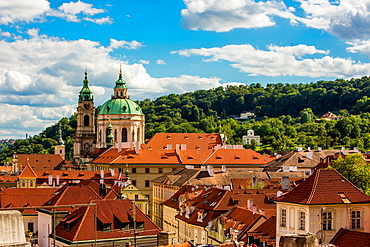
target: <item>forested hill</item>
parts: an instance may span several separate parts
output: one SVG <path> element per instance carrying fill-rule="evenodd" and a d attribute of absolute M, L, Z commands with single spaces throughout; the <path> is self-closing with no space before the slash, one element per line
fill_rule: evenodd
<path fill-rule="evenodd" d="M 199 132 L 214 133 L 220 130 L 227 134 L 229 144 L 241 144 L 242 136 L 246 134 L 248 129 L 255 129 L 255 134 L 261 136 L 263 148 L 268 148 L 274 151 L 291 150 L 298 146 L 317 148 L 336 148 L 343 146 L 349 148 L 358 147 L 362 150 L 370 150 L 370 112 L 370 77 L 364 77 L 359 79 L 327 81 L 305 84 L 269 84 L 264 87 L 259 83 L 248 85 L 220 87 L 208 90 L 200 90 L 179 95 L 175 94 L 160 97 L 154 100 L 147 99 L 138 102 L 146 116 L 146 139 L 151 137 L 157 132 Z M 73 143 L 72 135 L 76 126 L 76 119 L 74 115 L 69 118 L 64 118 L 54 125 L 46 129 L 38 135 L 25 140 L 17 140 L 14 146 L 5 148 L 0 155 L 0 162 L 10 156 L 14 149 L 19 153 L 50 153 L 55 142 L 58 138 L 58 125 L 61 125 L 67 151 L 67 158 L 71 159 Z M 257 118 L 246 122 L 242 122 L 226 118 L 230 115 L 239 115 L 242 111 L 255 111 Z M 329 111 L 345 118 L 334 121 L 318 121 L 314 119 Z M 248 148 L 258 148 L 252 146 Z"/>

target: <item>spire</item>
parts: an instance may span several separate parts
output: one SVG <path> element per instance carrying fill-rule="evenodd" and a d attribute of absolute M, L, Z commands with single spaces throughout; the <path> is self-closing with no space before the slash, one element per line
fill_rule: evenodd
<path fill-rule="evenodd" d="M 79 94 L 79 102 L 85 101 L 89 101 L 93 100 L 93 96 L 92 92 L 89 87 L 89 83 L 87 75 L 87 71 L 85 71 L 85 76 L 83 82 L 83 86 Z"/>
<path fill-rule="evenodd" d="M 59 137 L 58 141 L 59 145 L 64 145 L 64 140 L 63 142 L 62 135 L 61 124 L 59 124 Z"/>
<path fill-rule="evenodd" d="M 122 75 L 122 65 L 120 65 L 120 68 L 119 77 L 114 88 L 114 96 L 113 94 L 112 99 L 128 99 L 127 92 L 126 82 L 123 80 Z"/>

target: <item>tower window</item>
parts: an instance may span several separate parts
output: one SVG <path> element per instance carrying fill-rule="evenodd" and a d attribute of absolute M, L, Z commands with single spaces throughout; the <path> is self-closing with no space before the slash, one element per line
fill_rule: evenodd
<path fill-rule="evenodd" d="M 128 129 L 124 128 L 122 130 L 122 142 L 127 142 L 127 130 Z"/>
<path fill-rule="evenodd" d="M 89 121 L 90 123 L 89 119 L 90 120 L 88 115 L 85 115 L 84 118 L 84 126 L 89 126 Z"/>

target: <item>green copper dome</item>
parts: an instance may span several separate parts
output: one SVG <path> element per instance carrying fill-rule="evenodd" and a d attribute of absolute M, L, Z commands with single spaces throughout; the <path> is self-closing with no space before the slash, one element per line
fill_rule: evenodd
<path fill-rule="evenodd" d="M 99 108 L 99 115 L 106 114 L 132 114 L 143 115 L 143 114 L 142 110 L 138 104 L 133 101 L 129 99 L 115 98 L 117 99 L 111 99 L 107 101 L 100 107 Z"/>

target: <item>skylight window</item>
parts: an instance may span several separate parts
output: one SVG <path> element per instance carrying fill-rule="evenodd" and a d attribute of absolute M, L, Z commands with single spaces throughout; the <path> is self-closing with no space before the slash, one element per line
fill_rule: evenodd
<path fill-rule="evenodd" d="M 207 204 L 208 202 L 209 201 L 204 201 L 203 204 Z"/>
<path fill-rule="evenodd" d="M 212 207 L 216 205 L 217 203 L 218 202 L 213 202 L 209 205 Z"/>

